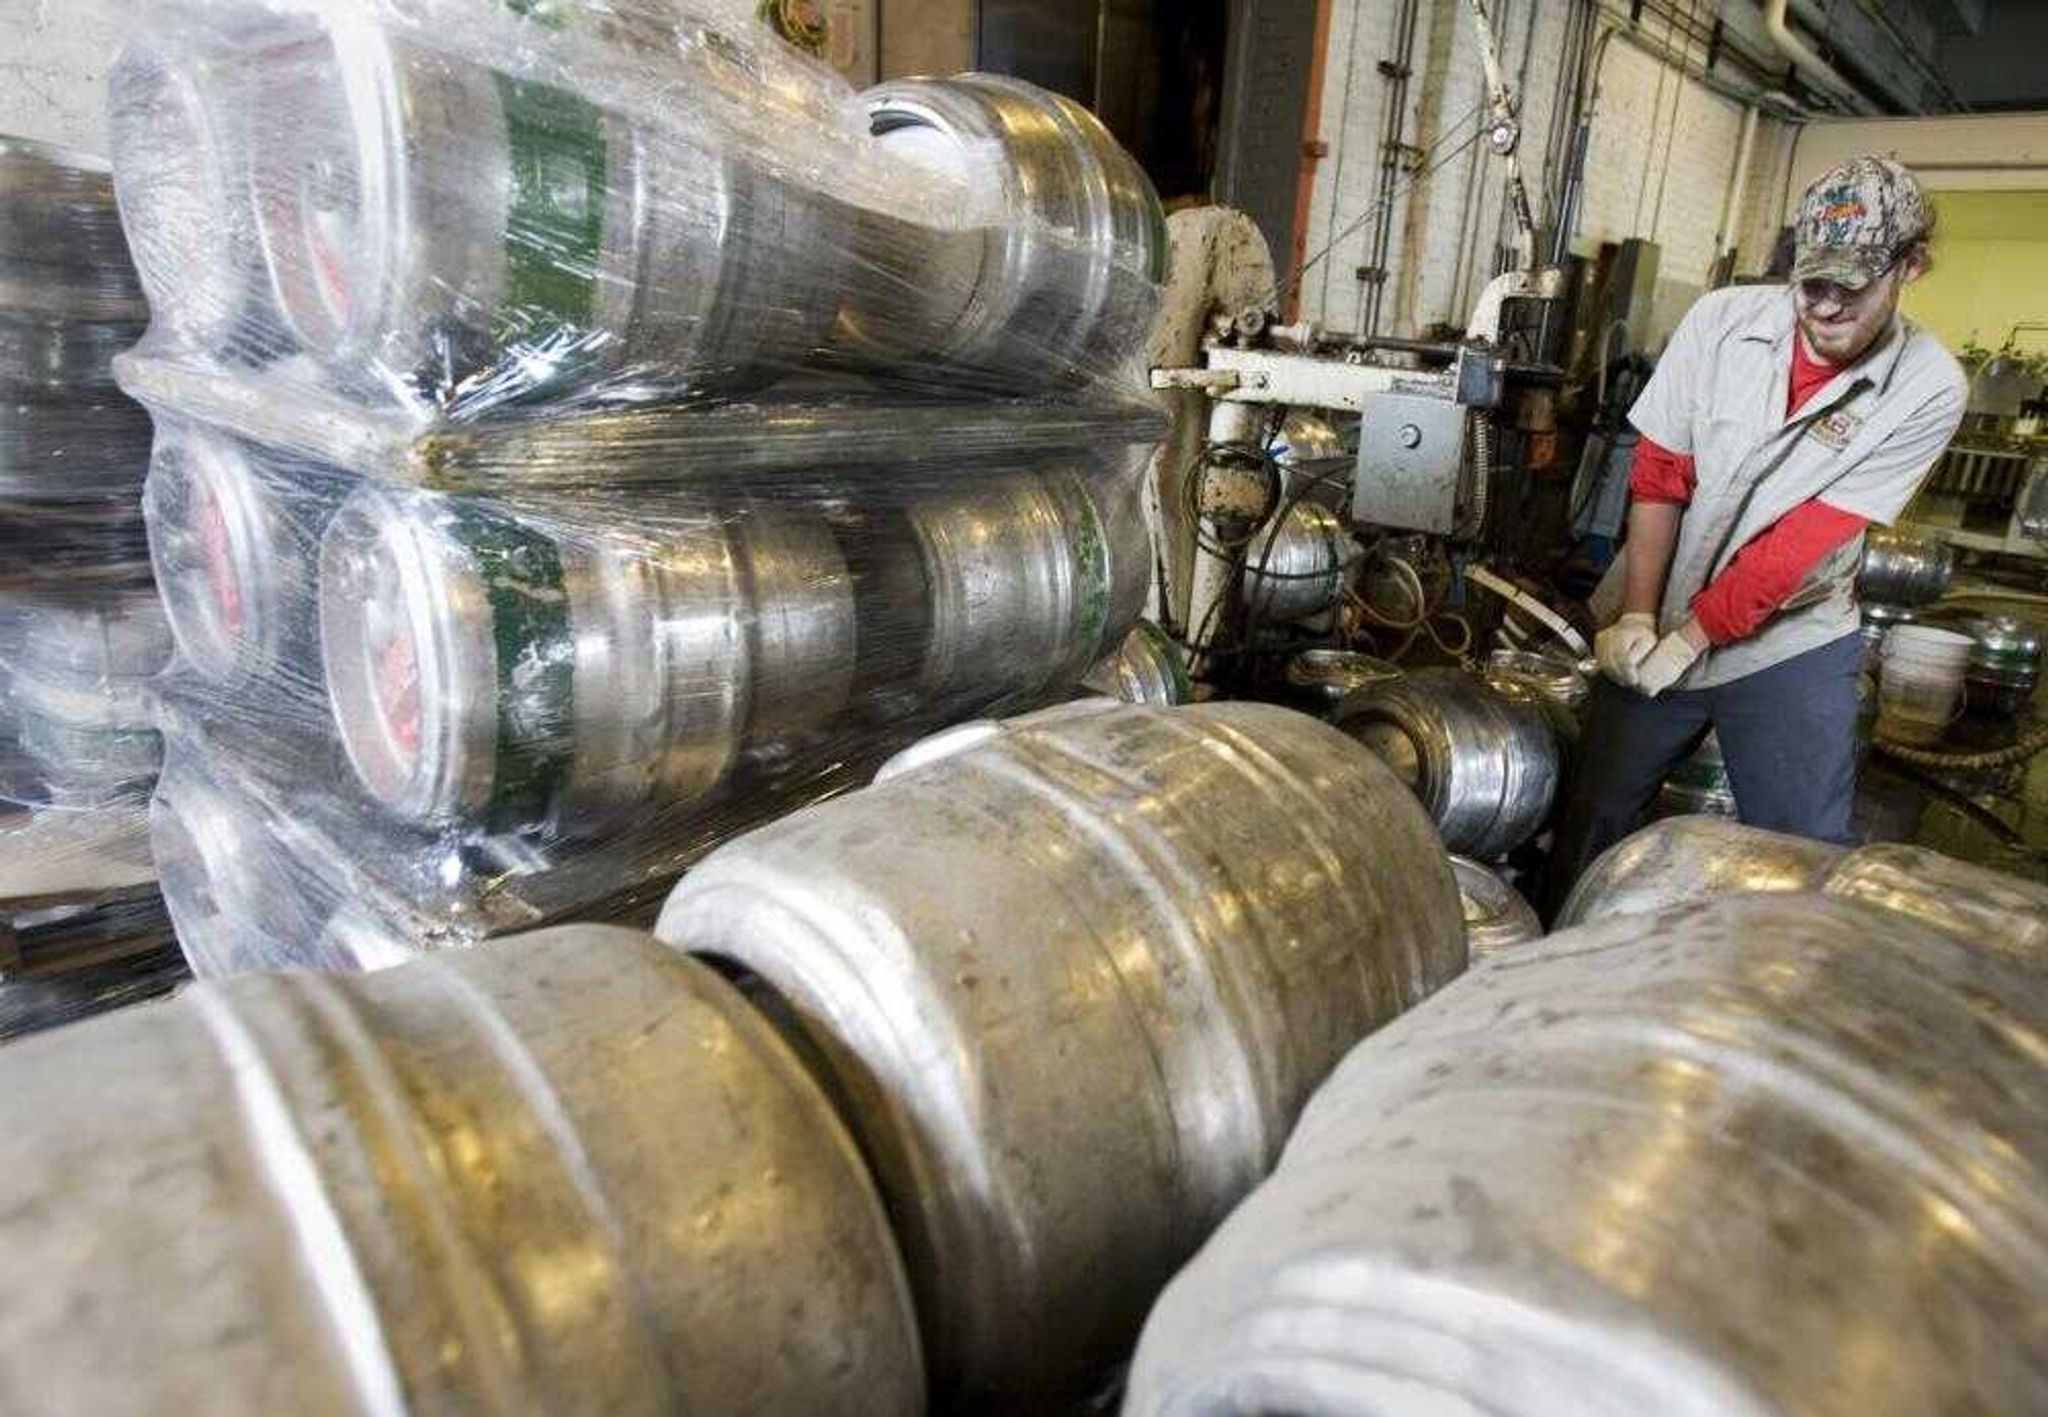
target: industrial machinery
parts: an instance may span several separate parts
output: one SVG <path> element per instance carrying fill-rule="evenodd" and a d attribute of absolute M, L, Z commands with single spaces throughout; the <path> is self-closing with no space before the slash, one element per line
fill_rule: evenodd
<path fill-rule="evenodd" d="M 1515 99 L 1503 77 L 1485 4 L 1471 0 L 1486 77 L 1488 120 L 1482 138 L 1503 164 L 1516 261 L 1484 288 L 1459 339 L 1417 340 L 1355 335 L 1276 320 L 1277 285 L 1266 303 L 1211 312 L 1198 364 L 1153 368 L 1154 388 L 1196 393 L 1206 433 L 1195 456 L 1160 489 L 1167 562 L 1188 565 L 1181 584 L 1170 574 L 1158 612 L 1169 625 L 1183 625 L 1193 674 L 1219 692 L 1257 694 L 1275 678 L 1265 667 L 1306 646 L 1299 635 L 1274 640 L 1275 627 L 1306 622 L 1328 648 L 1345 648 L 1354 623 L 1423 635 L 1440 603 L 1476 585 L 1487 589 L 1494 613 L 1510 603 L 1545 627 L 1574 659 L 1588 653 L 1582 633 L 1487 559 L 1503 547 L 1492 506 L 1502 439 L 1547 426 L 1558 386 L 1569 279 L 1561 238 L 1539 263 L 1537 235 L 1516 159 L 1519 129 Z M 1306 476 L 1287 476 L 1277 452 L 1291 410 L 1322 410 L 1356 424 L 1356 441 L 1346 460 Z M 1331 572 L 1329 548 L 1339 548 L 1343 603 L 1323 622 L 1305 617 Z M 1469 620 L 1462 639 L 1440 645 L 1455 654 L 1474 648 Z"/>

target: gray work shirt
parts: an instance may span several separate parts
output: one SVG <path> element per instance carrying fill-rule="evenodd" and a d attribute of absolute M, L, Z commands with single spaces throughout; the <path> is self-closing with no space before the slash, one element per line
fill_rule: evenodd
<path fill-rule="evenodd" d="M 1901 317 L 1863 360 L 1838 374 L 1788 418 L 1795 299 L 1789 286 L 1727 288 L 1703 296 L 1684 317 L 1629 417 L 1642 434 L 1670 451 L 1694 457 L 1697 481 L 1684 513 L 1660 611 L 1659 631 L 1670 632 L 1689 618 L 1691 601 L 1751 541 L 1800 504 L 1814 498 L 1878 524 L 1890 524 L 1904 509 L 1960 424 L 1968 384 L 1957 362 L 1933 336 Z M 1823 560 L 1785 605 L 1751 637 L 1709 649 L 1677 684 L 1682 689 L 1707 688 L 1741 678 L 1855 631 L 1860 620 L 1853 584 L 1863 545 L 1859 536 Z M 1619 614 L 1622 562 L 1619 558 L 1594 598 L 1595 617 L 1603 625 Z"/>

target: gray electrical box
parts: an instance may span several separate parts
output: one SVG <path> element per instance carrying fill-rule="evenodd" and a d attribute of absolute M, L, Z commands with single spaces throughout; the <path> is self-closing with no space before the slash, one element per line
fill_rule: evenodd
<path fill-rule="evenodd" d="M 1352 509 L 1352 520 L 1393 529 L 1451 535 L 1459 529 L 1466 461 L 1467 408 L 1449 399 L 1397 392 L 1374 395 L 1362 410 Z"/>

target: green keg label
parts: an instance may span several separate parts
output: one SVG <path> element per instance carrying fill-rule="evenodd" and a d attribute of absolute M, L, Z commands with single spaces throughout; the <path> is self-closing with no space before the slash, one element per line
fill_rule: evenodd
<path fill-rule="evenodd" d="M 1075 626 L 1083 642 L 1097 646 L 1091 653 L 1091 661 L 1114 647 L 1101 644 L 1106 625 L 1112 575 L 1109 544 L 1091 488 L 1078 475 L 1062 472 L 1047 477 L 1058 503 L 1062 505 L 1065 537 L 1075 569 L 1077 596 Z"/>
<path fill-rule="evenodd" d="M 483 823 L 494 830 L 513 830 L 539 820 L 566 779 L 572 759 L 574 683 L 574 644 L 560 551 L 552 540 L 513 519 L 458 502 L 453 511 L 453 530 L 471 555 L 490 610 L 496 661 L 496 734 L 492 786 Z"/>
<path fill-rule="evenodd" d="M 507 275 L 504 297 L 495 314 L 494 334 L 501 347 L 586 330 L 594 317 L 607 199 L 606 143 L 602 112 L 594 105 L 565 90 L 495 74 L 505 124 L 511 200 L 504 235 Z"/>
<path fill-rule="evenodd" d="M 1173 704 L 1185 704 L 1193 702 L 1194 694 L 1192 682 L 1184 659 L 1177 644 L 1159 627 L 1150 621 L 1140 619 L 1133 629 L 1147 643 L 1154 658 L 1166 667 Z"/>

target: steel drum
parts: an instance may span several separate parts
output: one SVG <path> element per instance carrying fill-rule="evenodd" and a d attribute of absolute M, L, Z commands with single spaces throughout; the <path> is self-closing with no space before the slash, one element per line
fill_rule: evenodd
<path fill-rule="evenodd" d="M 1946 592 L 1954 569 L 1954 551 L 1946 543 L 1885 528 L 1873 528 L 1867 531 L 1856 583 L 1857 594 L 1862 600 L 1895 607 L 1910 608 L 1930 604 Z"/>
<path fill-rule="evenodd" d="M 262 676 L 268 688 L 319 690 L 320 674 L 316 584 L 319 540 L 332 513 L 358 481 L 348 474 L 262 451 L 224 432 L 168 423 L 161 427 L 144 496 L 153 566 L 172 629 L 185 661 L 211 681 L 227 682 Z"/>
<path fill-rule="evenodd" d="M 414 822 L 474 821 L 503 831 L 540 822 L 571 833 L 595 828 L 648 801 L 685 804 L 718 786 L 740 752 L 754 680 L 743 566 L 724 521 L 705 504 L 692 515 L 681 501 L 665 506 L 660 527 L 640 536 L 523 516 L 487 499 L 364 487 L 337 512 L 322 542 L 319 591 L 322 650 L 334 721 L 355 772 L 374 800 Z"/>
<path fill-rule="evenodd" d="M 1473 961 L 1540 939 L 1545 932 L 1535 910 L 1518 891 L 1491 868 L 1465 857 L 1451 856 L 1451 866 L 1460 893 L 1468 950 Z"/>
<path fill-rule="evenodd" d="M 957 181 L 993 184 L 966 230 L 907 232 L 902 224 L 861 223 L 854 239 L 865 248 L 853 266 L 895 274 L 895 279 L 855 286 L 853 306 L 841 322 L 849 346 L 887 363 L 940 365 L 982 371 L 1005 385 L 1096 376 L 1136 354 L 1149 332 L 1168 251 L 1163 211 L 1148 178 L 1091 113 L 1065 97 L 1001 75 L 971 73 L 948 79 L 911 78 L 888 81 L 861 95 L 883 152 L 905 158 L 906 170 L 935 166 Z"/>
<path fill-rule="evenodd" d="M 1355 547 L 1340 516 L 1319 503 L 1301 499 L 1254 537 L 1246 551 L 1243 597 L 1249 613 L 1259 620 L 1284 623 L 1306 619 L 1329 610 L 1341 594 L 1345 572 L 1355 557 Z"/>
<path fill-rule="evenodd" d="M 2048 1128 L 2042 1127 L 2040 1038 L 2048 1025 L 2048 976 L 1989 949 L 1854 901 L 1803 895 L 1734 897 L 1580 927 L 1490 960 L 1356 1049 L 1310 1103 L 1276 1171 L 1170 1286 L 1149 1319 L 1131 1371 L 1124 1414 L 1350 1414 L 1397 1411 L 1854 1417 L 2033 1410 L 2041 1394 L 2042 1314 L 2048 1311 Z"/>
<path fill-rule="evenodd" d="M 74 1412 L 344 1413 L 921 1412 L 924 1397 L 915 1322 L 897 1249 L 859 1154 L 796 1058 L 724 980 L 632 931 L 575 926 L 442 955 L 374 975 L 273 974 L 195 986 L 174 1002 L 100 1019 L 7 1049 L 0 1231 L 22 1289 L 0 1318 L 0 1404 Z"/>
<path fill-rule="evenodd" d="M 1363 690 L 1344 701 L 1336 713 L 1337 726 L 1379 754 L 1424 802 L 1451 852 L 1494 860 L 1532 837 L 1547 819 L 1560 779 L 1560 755 L 1557 741 L 1541 709 L 1532 702 L 1510 698 L 1459 669 L 1438 668 L 1413 671 L 1392 682 Z"/>
<path fill-rule="evenodd" d="M 363 25 L 336 23 L 317 39 L 267 50 L 254 61 L 253 102 L 273 123 L 251 156 L 259 237 L 277 307 L 293 338 L 329 363 L 412 382 L 431 395 L 487 400 L 630 370 L 662 383 L 752 384 L 807 357 L 834 320 L 847 242 L 832 208 L 753 164 L 735 143 L 716 153 L 679 133 L 638 124 L 568 91 L 512 78 Z"/>
<path fill-rule="evenodd" d="M 911 1267 L 939 1404 L 951 1410 L 1048 1409 L 1121 1357 L 1155 1288 L 1270 1166 L 1303 1098 L 1350 1043 L 1460 972 L 1465 955 L 1457 892 L 1427 819 L 1375 758 L 1316 720 L 1273 706 L 1239 702 L 1166 709 L 1087 701 L 951 732 L 891 764 L 873 787 L 790 815 L 714 851 L 676 887 L 656 930 L 664 940 L 757 976 L 787 1030 L 803 1039 L 875 1167 Z"/>
<path fill-rule="evenodd" d="M 1977 942 L 2003 942 L 2021 953 L 2048 954 L 2048 887 L 1952 859 L 1928 848 L 1900 843 L 1877 843 L 1850 849 L 1706 817 L 1678 817 L 1652 824 L 1624 839 L 1599 857 L 1576 884 L 1556 922 L 1559 929 L 1618 916 L 1647 914 L 1728 894 L 1815 891 L 1858 900 L 1905 914 L 1923 923 Z"/>

